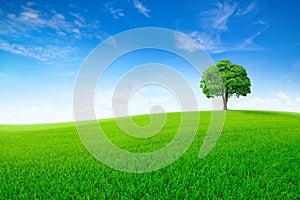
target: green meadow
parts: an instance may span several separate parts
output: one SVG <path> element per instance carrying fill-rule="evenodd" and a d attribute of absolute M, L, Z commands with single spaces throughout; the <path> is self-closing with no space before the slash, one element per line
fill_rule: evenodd
<path fill-rule="evenodd" d="M 35 125 L 0 125 L 0 199 L 300 199 L 300 114 L 293 113 L 258 111 L 228 111 L 222 134 L 213 150 L 204 158 L 199 158 L 199 151 L 208 128 L 211 115 L 209 111 L 199 112 L 200 122 L 196 137 L 189 149 L 180 158 L 170 165 L 157 171 L 137 174 L 121 172 L 110 168 L 100 163 L 86 150 L 79 137 L 74 123 L 41 124 Z M 119 147 L 135 152 L 145 152 L 157 150 L 167 145 L 176 134 L 180 120 L 180 113 L 168 113 L 166 124 L 158 134 L 148 139 L 135 138 L 127 135 L 120 130 L 113 119 L 99 120 L 100 124 L 110 140 Z M 150 121 L 149 115 L 133 116 L 134 121 L 140 125 L 147 125 Z"/>

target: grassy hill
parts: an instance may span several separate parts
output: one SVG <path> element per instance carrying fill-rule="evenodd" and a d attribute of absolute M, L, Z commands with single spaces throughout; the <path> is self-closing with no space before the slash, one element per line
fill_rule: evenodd
<path fill-rule="evenodd" d="M 199 112 L 201 121 L 196 138 L 187 152 L 174 163 L 160 170 L 142 174 L 135 174 L 120 172 L 105 166 L 92 157 L 86 150 L 79 138 L 74 123 L 67 123 L 32 125 L 0 125 L 0 199 L 108 199 L 208 199 L 300 199 L 300 114 L 277 112 L 249 111 L 228 111 L 223 131 L 215 147 L 205 158 L 201 159 L 198 156 L 210 119 L 211 112 Z M 136 152 L 147 152 L 159 149 L 169 143 L 176 133 L 180 119 L 180 113 L 169 113 L 167 123 L 160 133 L 148 139 L 135 138 L 125 135 L 117 126 L 113 119 L 100 120 L 100 124 L 112 142 L 125 149 Z M 143 125 L 149 123 L 149 116 L 141 115 L 133 118 L 136 123 Z"/>

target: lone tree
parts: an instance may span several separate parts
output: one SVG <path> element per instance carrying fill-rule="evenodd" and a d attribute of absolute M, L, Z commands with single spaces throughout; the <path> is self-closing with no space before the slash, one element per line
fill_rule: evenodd
<path fill-rule="evenodd" d="M 228 100 L 231 96 L 235 96 L 239 98 L 239 96 L 245 96 L 249 93 L 251 93 L 250 87 L 251 85 L 250 80 L 247 75 L 245 68 L 239 65 L 230 62 L 230 60 L 220 60 L 217 64 L 206 69 L 202 75 L 202 79 L 200 82 L 200 88 L 202 88 L 202 92 L 206 95 L 207 98 L 213 98 L 218 96 L 222 96 L 223 102 L 223 109 L 227 111 L 227 106 Z"/>

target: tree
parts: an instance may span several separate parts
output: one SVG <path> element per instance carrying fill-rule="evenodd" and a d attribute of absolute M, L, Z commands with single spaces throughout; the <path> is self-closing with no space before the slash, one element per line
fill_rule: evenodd
<path fill-rule="evenodd" d="M 200 88 L 202 88 L 202 92 L 206 95 L 207 98 L 213 98 L 219 96 L 221 96 L 223 100 L 223 109 L 227 111 L 227 105 L 229 97 L 235 96 L 239 98 L 239 96 L 245 96 L 249 93 L 251 93 L 250 87 L 251 85 L 250 79 L 248 77 L 245 68 L 239 65 L 230 62 L 230 60 L 220 60 L 217 64 L 206 69 L 202 75 L 202 79 L 200 82 Z"/>

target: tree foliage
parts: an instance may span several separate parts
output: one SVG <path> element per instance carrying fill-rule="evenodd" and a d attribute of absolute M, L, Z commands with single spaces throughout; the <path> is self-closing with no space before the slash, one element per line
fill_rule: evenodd
<path fill-rule="evenodd" d="M 202 79 L 200 82 L 200 88 L 202 88 L 202 92 L 206 95 L 207 98 L 211 98 L 219 96 L 223 98 L 223 105 L 224 110 L 227 110 L 227 103 L 229 98 L 233 96 L 239 97 L 241 96 L 245 96 L 249 93 L 251 93 L 250 86 L 251 88 L 251 83 L 246 71 L 244 67 L 230 62 L 230 60 L 220 60 L 217 64 L 206 69 L 202 75 Z"/>

